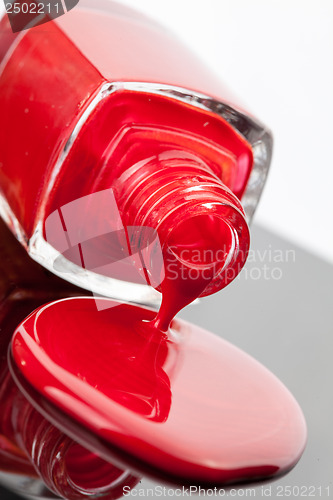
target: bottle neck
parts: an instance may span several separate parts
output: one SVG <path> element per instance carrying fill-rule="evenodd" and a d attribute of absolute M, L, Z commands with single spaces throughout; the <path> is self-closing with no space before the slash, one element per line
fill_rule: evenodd
<path fill-rule="evenodd" d="M 186 267 L 194 277 L 195 272 L 209 275 L 204 287 L 200 292 L 201 296 L 212 294 L 225 286 L 237 276 L 246 261 L 249 245 L 249 232 L 243 209 L 238 199 L 197 155 L 179 150 L 173 150 L 162 152 L 138 163 L 126 170 L 117 183 L 117 200 L 124 224 L 128 228 L 129 242 L 133 253 L 141 251 L 145 265 L 146 271 L 152 285 L 160 291 L 163 277 L 170 277 L 170 271 Z M 168 273 L 167 264 L 170 268 Z"/>

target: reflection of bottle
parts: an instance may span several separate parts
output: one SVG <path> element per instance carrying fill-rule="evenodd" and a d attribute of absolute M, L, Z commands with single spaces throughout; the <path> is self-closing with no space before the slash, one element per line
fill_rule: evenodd
<path fill-rule="evenodd" d="M 108 217 L 109 231 L 119 230 L 121 226 L 149 226 L 157 230 L 162 247 L 168 245 L 171 236 L 173 246 L 178 246 L 170 231 L 180 226 L 184 232 L 189 217 L 200 216 L 202 224 L 222 247 L 226 230 L 233 237 L 214 279 L 202 295 L 218 290 L 237 275 L 245 261 L 248 247 L 248 233 L 240 198 L 248 216 L 252 215 L 265 179 L 271 152 L 271 137 L 263 127 L 250 117 L 232 107 L 225 90 L 178 41 L 143 16 L 111 2 L 106 13 L 98 2 L 93 3 L 93 9 L 82 0 L 81 4 L 64 16 L 43 26 L 29 30 L 12 41 L 8 21 L 4 18 L 1 24 L 1 38 L 3 59 L 0 77 L 0 104 L 2 111 L 0 123 L 0 182 L 2 194 L 1 210 L 3 215 L 34 258 L 57 273 L 61 272 L 53 266 L 54 258 L 79 243 L 71 241 L 65 214 L 61 213 L 69 241 L 64 245 L 62 236 L 55 233 L 60 224 L 52 229 L 53 236 L 47 235 L 45 224 L 58 210 L 87 195 L 112 188 L 121 218 L 121 223 L 107 204 L 103 211 L 99 205 L 97 218 Z M 86 288 L 92 288 L 115 297 L 149 302 L 155 298 L 154 291 L 136 284 L 124 287 L 119 281 L 123 276 L 98 278 L 97 274 L 88 282 L 89 273 L 82 274 L 68 258 L 66 278 Z M 85 212 L 80 211 L 72 223 L 85 221 Z M 92 207 L 87 205 L 87 212 L 92 217 Z"/>
<path fill-rule="evenodd" d="M 133 486 L 140 480 L 129 472 L 119 469 L 69 438 L 42 416 L 28 401 L 14 383 L 8 370 L 4 375 L 1 387 L 1 397 L 0 403 L 2 409 L 0 427 L 1 431 L 0 440 L 1 444 L 0 461 L 5 463 L 1 468 L 10 474 L 16 490 L 20 488 L 22 480 L 22 489 L 25 494 L 32 494 L 38 488 L 40 494 L 43 498 L 51 496 L 49 492 L 37 478 L 41 477 L 48 488 L 56 494 L 65 498 L 91 497 L 106 498 L 116 498 L 121 495 L 123 486 Z"/>

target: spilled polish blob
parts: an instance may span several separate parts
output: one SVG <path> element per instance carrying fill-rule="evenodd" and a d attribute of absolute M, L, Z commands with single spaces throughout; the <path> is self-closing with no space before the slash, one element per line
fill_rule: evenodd
<path fill-rule="evenodd" d="M 302 413 L 295 399 L 277 378 L 251 357 L 226 341 L 198 327 L 177 319 L 163 332 L 156 328 L 156 311 L 108 300 L 84 297 L 64 299 L 39 308 L 20 325 L 14 336 L 12 344 L 12 370 L 19 386 L 34 399 L 34 404 L 56 420 L 81 442 L 85 439 L 94 452 L 129 467 L 136 472 L 146 473 L 175 483 L 214 486 L 263 480 L 285 474 L 297 463 L 305 446 L 306 428 Z M 99 437 L 89 444 L 89 436 Z M 96 300 L 102 301 L 97 310 Z"/>

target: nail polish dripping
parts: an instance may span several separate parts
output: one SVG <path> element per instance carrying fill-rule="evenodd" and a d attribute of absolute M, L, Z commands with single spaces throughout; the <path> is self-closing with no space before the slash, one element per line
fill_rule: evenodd
<path fill-rule="evenodd" d="M 173 230 L 168 240 L 168 244 L 164 254 L 164 265 L 165 275 L 161 286 L 162 294 L 162 303 L 154 323 L 157 328 L 163 331 L 167 330 L 173 318 L 178 312 L 197 298 L 208 288 L 210 283 L 223 269 L 233 251 L 233 236 L 231 228 L 220 218 L 209 215 L 202 215 L 187 220 Z"/>

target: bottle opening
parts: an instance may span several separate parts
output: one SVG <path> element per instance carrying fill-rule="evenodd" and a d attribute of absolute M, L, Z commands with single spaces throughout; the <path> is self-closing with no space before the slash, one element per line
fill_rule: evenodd
<path fill-rule="evenodd" d="M 177 225 L 173 230 L 168 238 L 167 245 L 174 256 L 183 264 L 195 269 L 206 269 L 214 267 L 217 272 L 225 267 L 231 259 L 235 245 L 235 239 L 234 234 L 230 226 L 221 218 L 215 215 L 205 214 L 189 218 Z"/>

